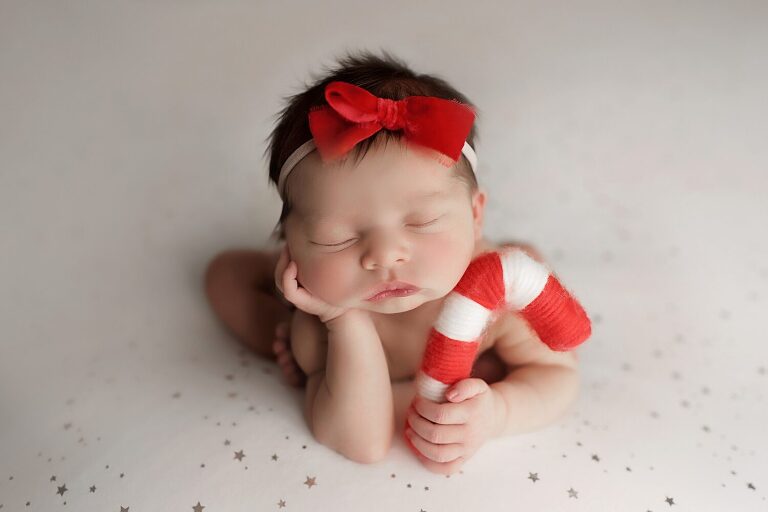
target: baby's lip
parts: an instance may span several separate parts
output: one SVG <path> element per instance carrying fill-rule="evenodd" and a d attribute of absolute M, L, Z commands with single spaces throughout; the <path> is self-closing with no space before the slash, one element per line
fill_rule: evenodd
<path fill-rule="evenodd" d="M 390 290 L 403 290 L 416 291 L 420 289 L 420 288 L 410 283 L 405 282 L 401 281 L 389 281 L 378 285 L 372 290 L 369 293 L 366 300 L 369 300 L 380 293 Z"/>

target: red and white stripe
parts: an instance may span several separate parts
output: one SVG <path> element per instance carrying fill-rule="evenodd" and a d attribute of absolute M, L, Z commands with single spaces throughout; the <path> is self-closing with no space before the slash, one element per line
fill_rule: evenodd
<path fill-rule="evenodd" d="M 482 254 L 473 260 L 455 288 L 446 298 L 440 314 L 431 330 L 416 383 L 418 392 L 422 397 L 440 403 L 445 401 L 444 392 L 454 383 L 470 376 L 481 338 L 495 311 L 502 308 L 519 312 L 544 343 L 554 350 L 563 351 L 573 349 L 591 335 L 590 320 L 578 301 L 563 287 L 546 266 L 536 261 L 519 248 L 514 247 Z"/>

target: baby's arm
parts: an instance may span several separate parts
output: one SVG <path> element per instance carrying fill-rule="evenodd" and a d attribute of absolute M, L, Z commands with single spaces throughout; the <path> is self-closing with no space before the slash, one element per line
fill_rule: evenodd
<path fill-rule="evenodd" d="M 512 313 L 506 328 L 499 336 L 493 346 L 500 359 L 506 363 L 509 373 L 503 380 L 490 384 L 490 388 L 503 399 L 498 402 L 505 408 L 498 411 L 498 423 L 497 436 L 502 436 L 530 431 L 546 425 L 561 416 L 574 401 L 578 393 L 579 381 L 576 356 L 574 352 L 556 352 L 547 347 L 521 317 Z"/>
<path fill-rule="evenodd" d="M 310 428 L 317 440 L 352 460 L 365 463 L 378 461 L 387 453 L 391 444 L 394 430 L 393 403 L 388 366 L 381 341 L 372 319 L 366 311 L 333 306 L 314 296 L 298 282 L 298 268 L 286 244 L 281 251 L 275 270 L 275 284 L 286 299 L 297 306 L 292 325 L 292 340 L 296 361 L 308 375 L 305 414 Z M 321 362 L 317 363 L 317 354 L 323 352 L 327 354 Z M 319 351 L 317 346 L 321 341 L 325 346 Z"/>
<path fill-rule="evenodd" d="M 323 325 L 316 317 L 299 310 L 294 313 L 298 316 L 292 327 L 294 353 L 297 362 L 308 375 L 305 408 L 305 417 L 314 435 L 318 441 L 350 459 L 362 463 L 376 462 L 385 456 L 391 445 L 394 429 L 393 400 L 388 367 L 381 342 L 372 320 L 367 312 L 352 309 Z M 322 351 L 317 349 L 318 343 L 310 341 L 317 335 L 317 325 L 309 326 L 310 322 L 318 323 L 320 329 L 327 329 L 327 344 Z"/>

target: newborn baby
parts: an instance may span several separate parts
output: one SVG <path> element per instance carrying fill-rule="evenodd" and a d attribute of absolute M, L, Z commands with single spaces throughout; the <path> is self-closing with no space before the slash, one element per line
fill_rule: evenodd
<path fill-rule="evenodd" d="M 383 98 L 400 99 L 411 96 L 441 97 L 469 104 L 465 97 L 439 78 L 416 74 L 392 57 L 352 56 L 306 91 L 292 98 L 271 138 L 270 176 L 284 199 L 278 237 L 285 242 L 278 251 L 227 251 L 213 260 L 206 274 L 206 292 L 215 312 L 237 337 L 267 357 L 277 357 L 287 381 L 306 388 L 304 415 L 316 439 L 350 459 L 370 464 L 386 456 L 398 428 L 407 422 L 408 437 L 428 470 L 445 474 L 455 473 L 488 439 L 532 430 L 551 422 L 565 412 L 576 396 L 579 381 L 574 352 L 552 352 L 518 314 L 507 311 L 497 313 L 484 333 L 471 377 L 449 388 L 449 402 L 440 404 L 418 397 L 414 383 L 430 331 L 446 298 L 476 255 L 501 248 L 483 238 L 483 215 L 487 194 L 478 186 L 470 161 L 474 127 L 465 141 L 470 147 L 452 166 L 407 142 L 395 131 L 383 129 L 353 147 L 347 156 L 329 163 L 317 150 L 310 150 L 280 179 L 289 155 L 311 137 L 306 117 L 312 108 L 323 104 L 323 86 L 342 79 Z M 538 252 L 525 244 L 507 244 L 521 246 L 532 258 L 542 261 Z"/>

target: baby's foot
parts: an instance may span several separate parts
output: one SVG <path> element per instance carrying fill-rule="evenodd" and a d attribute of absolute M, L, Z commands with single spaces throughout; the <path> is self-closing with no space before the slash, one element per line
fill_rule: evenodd
<path fill-rule="evenodd" d="M 291 351 L 289 327 L 289 322 L 280 322 L 275 329 L 275 336 L 273 344 L 273 349 L 282 373 L 284 382 L 295 387 L 302 387 L 306 382 L 306 375 L 296 362 Z"/>

